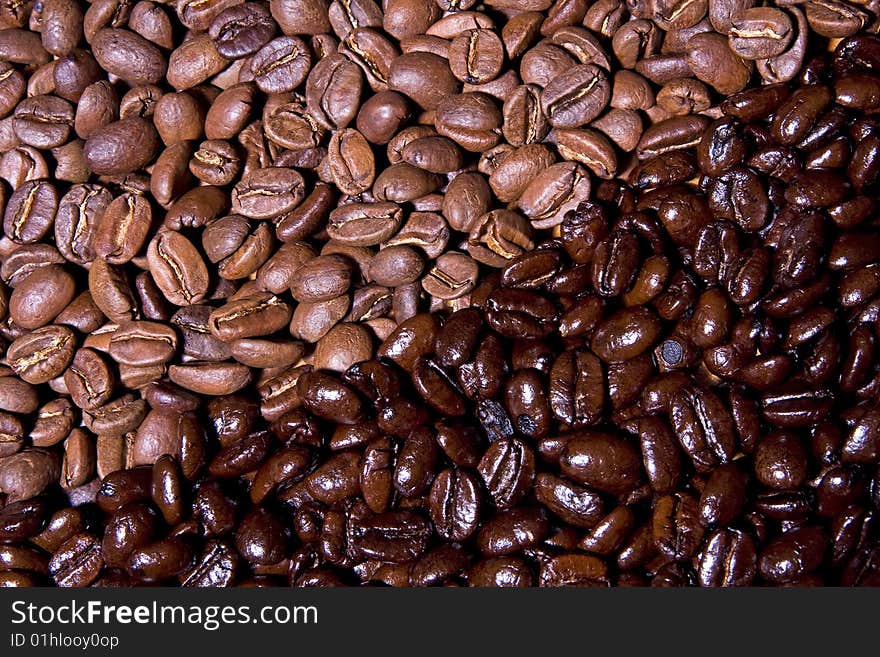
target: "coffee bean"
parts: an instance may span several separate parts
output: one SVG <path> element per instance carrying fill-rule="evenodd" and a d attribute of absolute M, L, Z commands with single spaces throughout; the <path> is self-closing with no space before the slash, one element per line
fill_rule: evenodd
<path fill-rule="evenodd" d="M 191 549 L 183 538 L 177 537 L 171 537 L 134 550 L 127 561 L 127 570 L 133 575 L 149 582 L 159 582 L 183 573 L 190 568 L 193 558 Z"/>
<path fill-rule="evenodd" d="M 809 26 L 819 34 L 833 38 L 840 38 L 849 36 L 860 30 L 869 19 L 862 11 L 843 2 L 833 2 L 822 4 L 813 2 L 806 5 L 806 16 Z"/>
<path fill-rule="evenodd" d="M 92 583 L 99 575 L 103 566 L 103 560 L 100 543 L 95 537 L 89 534 L 81 533 L 71 538 L 60 546 L 49 562 L 49 571 L 58 586 L 67 587 L 85 587 Z"/>
<path fill-rule="evenodd" d="M 239 390 L 251 382 L 252 374 L 246 366 L 236 363 L 198 363 L 183 365 L 173 365 L 169 367 L 168 374 L 170 380 L 186 389 L 196 393 L 207 395 L 221 395 L 230 394 Z"/>
<path fill-rule="evenodd" d="M 107 565 L 114 567 L 124 567 L 128 558 L 134 550 L 149 544 L 154 540 L 158 529 L 158 520 L 156 512 L 148 505 L 144 503 L 136 503 L 123 507 L 115 512 L 106 527 L 102 543 L 102 552 Z"/>
<path fill-rule="evenodd" d="M 379 251 L 370 264 L 369 276 L 377 284 L 389 287 L 396 287 L 409 284 L 417 280 L 422 271 L 424 261 L 416 250 L 407 246 L 399 245 L 393 245 Z"/>
<path fill-rule="evenodd" d="M 219 52 L 208 34 L 202 33 L 184 42 L 174 49 L 169 58 L 166 79 L 171 86 L 178 90 L 190 89 L 203 82 L 213 75 L 220 72 L 226 65 L 227 61 Z"/>
<path fill-rule="evenodd" d="M 351 548 L 357 555 L 367 558 L 375 558 L 394 563 L 407 561 L 420 555 L 426 550 L 430 529 L 429 523 L 419 515 L 411 511 L 397 511 L 378 514 L 362 522 L 358 521 L 352 522 L 348 532 L 351 537 Z"/>
<path fill-rule="evenodd" d="M 775 582 L 791 582 L 816 569 L 822 562 L 827 545 L 827 540 L 820 528 L 812 526 L 805 526 L 787 532 L 768 545 L 760 554 L 758 562 L 758 571 L 763 578 Z"/>
<path fill-rule="evenodd" d="M 273 218 L 294 209 L 304 197 L 304 186 L 302 176 L 293 169 L 277 167 L 254 170 L 245 175 L 232 192 L 232 210 L 251 219 L 264 219 Z"/>
<path fill-rule="evenodd" d="M 535 482 L 535 490 L 537 498 L 543 503 L 555 514 L 566 521 L 578 527 L 589 528 L 596 524 L 603 516 L 603 504 L 600 497 L 586 488 L 579 486 L 559 477 L 543 473 L 538 476 Z"/>
<path fill-rule="evenodd" d="M 588 168 L 595 174 L 601 178 L 611 178 L 616 174 L 618 166 L 617 155 L 612 145 L 606 137 L 600 132 L 587 128 L 579 129 L 562 129 L 554 131 L 556 145 L 561 155 L 567 159 L 579 162 Z"/>
<path fill-rule="evenodd" d="M 518 206 L 530 220 L 534 228 L 545 229 L 561 224 L 566 212 L 575 208 L 589 197 L 590 187 L 588 173 L 576 163 L 559 163 L 551 166 L 536 176 L 533 180 L 523 191 L 517 202 Z"/>
<path fill-rule="evenodd" d="M 458 298 L 471 292 L 475 286 L 479 272 L 478 265 L 475 260 L 464 254 L 453 252 L 448 252 L 437 258 L 434 265 L 427 273 L 422 280 L 422 286 L 427 293 L 435 297 L 448 300 Z"/>
<path fill-rule="evenodd" d="M 400 227 L 403 217 L 401 207 L 395 203 L 385 202 L 381 203 L 354 203 L 343 206 L 330 213 L 327 229 L 329 235 L 334 239 L 345 244 L 356 246 L 369 246 L 381 243 L 391 237 Z"/>
<path fill-rule="evenodd" d="M 48 507 L 45 501 L 39 498 L 6 505 L 0 514 L 0 534 L 4 541 L 18 541 L 31 538 L 41 533 L 48 520 Z"/>
<path fill-rule="evenodd" d="M 324 124 L 330 129 L 344 128 L 355 119 L 363 85 L 363 78 L 359 68 L 340 54 L 333 54 L 318 61 L 309 74 L 306 84 L 306 97 L 308 108 L 316 120 Z"/>
<path fill-rule="evenodd" d="M 238 59 L 255 53 L 274 36 L 277 28 L 268 9 L 262 5 L 255 3 L 249 3 L 244 5 L 232 6 L 219 12 L 210 24 L 209 34 L 214 41 L 218 51 L 222 56 L 232 59 Z"/>
<path fill-rule="evenodd" d="M 216 337 L 225 342 L 242 338 L 268 335 L 287 325 L 291 317 L 291 308 L 278 297 L 269 293 L 261 293 L 253 295 L 240 297 L 211 312 L 208 322 L 211 333 Z"/>
<path fill-rule="evenodd" d="M 418 105 L 427 110 L 436 109 L 443 98 L 457 89 L 458 83 L 450 69 L 453 64 L 432 53 L 414 52 L 401 55 L 391 62 L 387 80 L 390 88 L 406 95 Z M 484 34 L 479 49 L 487 48 L 482 65 L 487 67 L 487 71 L 481 74 L 474 68 L 474 50 L 469 41 L 461 42 L 462 54 L 462 63 L 468 62 L 458 74 L 462 74 L 467 68 L 467 75 L 476 81 L 483 78 L 474 76 L 475 72 L 478 76 L 490 75 L 500 55 L 500 44 L 489 35 Z M 479 39 L 480 32 L 476 31 L 475 39 Z"/>
<path fill-rule="evenodd" d="M 326 255 L 312 259 L 297 270 L 296 277 L 291 288 L 292 294 L 297 301 L 304 302 L 311 302 L 326 301 L 337 297 L 347 291 L 351 282 L 352 268 L 349 260 L 343 256 L 335 255 Z"/>
<path fill-rule="evenodd" d="M 371 357 L 373 349 L 371 337 L 366 329 L 356 324 L 348 324 L 342 323 L 335 326 L 317 342 L 314 354 L 315 358 L 315 366 L 319 369 L 328 369 L 343 372 L 347 370 L 356 363 L 366 361 Z"/>
<path fill-rule="evenodd" d="M 300 85 L 305 79 L 311 64 L 311 57 L 308 47 L 299 37 L 285 36 L 270 41 L 257 52 L 250 61 L 249 70 L 259 89 L 266 93 L 282 93 L 291 91 Z"/>
<path fill-rule="evenodd" d="M 641 135 L 637 147 L 640 158 L 653 157 L 698 144 L 709 122 L 702 117 L 698 116 L 673 117 L 653 125 Z"/>
<path fill-rule="evenodd" d="M 96 32 L 90 41 L 97 61 L 102 68 L 126 81 L 132 85 L 156 83 L 166 74 L 167 61 L 159 48 L 138 34 L 124 29 L 104 28 Z"/>
<path fill-rule="evenodd" d="M 638 452 L 633 445 L 623 438 L 597 431 L 584 431 L 577 433 L 568 440 L 560 461 L 563 473 L 579 482 L 598 489 L 613 493 L 622 493 L 630 491 L 638 484 L 641 477 L 641 465 Z"/>
<path fill-rule="evenodd" d="M 591 345 L 593 349 L 599 357 L 606 361 L 627 360 L 637 356 L 649 348 L 656 339 L 659 332 L 659 323 L 655 315 L 645 307 L 636 307 L 631 309 L 620 311 L 609 317 L 597 327 Z"/>
<path fill-rule="evenodd" d="M 373 182 L 375 175 L 375 164 L 372 150 L 364 137 L 354 129 L 345 129 L 334 134 L 328 147 L 329 164 L 337 187 L 345 193 L 357 194 L 369 189 Z"/>
<path fill-rule="evenodd" d="M 652 521 L 652 531 L 654 544 L 661 553 L 668 558 L 675 560 L 685 560 L 694 554 L 698 548 L 703 534 L 703 530 L 699 523 L 697 510 L 698 504 L 696 499 L 684 493 L 661 497 L 655 504 Z"/>
<path fill-rule="evenodd" d="M 695 35 L 687 44 L 687 65 L 697 78 L 716 89 L 720 93 L 728 95 L 742 90 L 748 82 L 752 70 L 745 60 L 738 55 L 728 46 L 728 42 L 721 35 L 708 33 Z"/>
<path fill-rule="evenodd" d="M 120 436 L 135 429 L 143 418 L 146 412 L 146 402 L 129 394 L 117 398 L 98 408 L 83 413 L 83 424 L 95 433 L 115 436 Z"/>
<path fill-rule="evenodd" d="M 58 481 L 60 473 L 60 461 L 54 453 L 38 448 L 24 450 L 0 460 L 0 488 L 7 496 L 8 502 L 15 502 L 32 498 L 40 494 L 51 484 Z"/>
<path fill-rule="evenodd" d="M 150 242 L 147 255 L 156 283 L 169 301 L 181 306 L 189 305 L 200 301 L 207 292 L 208 276 L 204 262 L 196 249 L 182 234 L 172 231 L 167 231 L 158 235 Z"/>
<path fill-rule="evenodd" d="M 449 66 L 456 78 L 463 82 L 471 84 L 479 84 L 487 82 L 495 78 L 500 72 L 504 59 L 503 46 L 500 38 L 493 31 L 486 29 L 478 29 L 461 33 L 451 42 L 449 54 Z"/>
<path fill-rule="evenodd" d="M 470 92 L 447 97 L 441 100 L 435 110 L 434 124 L 438 133 L 456 142 L 462 149 L 472 152 L 480 152 L 496 146 L 500 139 L 498 131 L 503 121 L 503 116 L 496 102 L 486 94 L 478 92 Z"/>
<path fill-rule="evenodd" d="M 477 540 L 481 553 L 492 556 L 502 556 L 515 553 L 524 548 L 535 546 L 546 537 L 549 531 L 549 520 L 543 509 L 521 506 L 498 513 L 487 521 L 478 534 Z"/>
<path fill-rule="evenodd" d="M 479 512 L 479 490 L 473 477 L 464 471 L 452 469 L 440 473 L 434 481 L 430 493 L 430 502 L 431 516 L 439 533 L 448 540 L 461 541 L 472 535 L 478 526 Z"/>
<path fill-rule="evenodd" d="M 432 352 L 439 327 L 439 323 L 432 315 L 419 314 L 402 323 L 382 344 L 377 353 L 381 356 L 392 360 L 407 370 L 411 370 L 418 357 Z"/>
<path fill-rule="evenodd" d="M 482 560 L 473 566 L 468 575 L 468 580 L 471 586 L 523 587 L 532 586 L 535 580 L 532 573 L 525 561 L 517 557 L 496 557 Z"/>
<path fill-rule="evenodd" d="M 70 103 L 60 98 L 50 95 L 37 95 L 24 100 L 17 105 L 13 114 L 12 126 L 15 133 L 22 142 L 37 148 L 46 149 L 58 147 L 65 143 L 69 138 L 74 119 L 74 110 Z"/>
<path fill-rule="evenodd" d="M 469 254 L 476 260 L 493 267 L 503 267 L 511 260 L 534 246 L 531 226 L 520 214 L 507 210 L 493 210 L 479 217 L 470 232 L 467 245 Z"/>
<path fill-rule="evenodd" d="M 17 188 L 10 198 L 4 214 L 4 234 L 10 239 L 19 243 L 30 243 L 35 242 L 42 238 L 49 230 L 58 207 L 58 195 L 54 186 L 46 181 L 28 181 Z"/>
<path fill-rule="evenodd" d="M 113 394 L 116 381 L 114 372 L 103 357 L 97 352 L 88 348 L 82 348 L 77 351 L 64 375 L 64 380 L 73 402 L 82 409 L 93 410 L 109 402 Z"/>

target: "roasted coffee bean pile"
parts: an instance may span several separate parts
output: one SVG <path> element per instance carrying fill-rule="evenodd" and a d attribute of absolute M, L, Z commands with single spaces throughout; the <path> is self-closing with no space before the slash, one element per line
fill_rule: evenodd
<path fill-rule="evenodd" d="M 829 0 L 757 6 L 750 0 L 489 0 L 336 0 L 208 1 L 25 0 L 0 4 L 0 339 L 0 585 L 119 586 L 144 585 L 648 585 L 880 584 L 880 545 L 874 517 L 880 500 L 880 373 L 875 344 L 880 317 L 880 233 L 875 222 L 880 162 L 880 39 L 873 35 L 878 5 Z"/>

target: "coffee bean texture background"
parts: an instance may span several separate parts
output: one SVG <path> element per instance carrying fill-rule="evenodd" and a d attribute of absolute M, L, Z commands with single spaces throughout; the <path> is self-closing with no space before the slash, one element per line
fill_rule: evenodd
<path fill-rule="evenodd" d="M 0 586 L 755 586 L 880 585 L 880 44 L 877 0 L 382 0 L 21 0 L 0 5 Z"/>

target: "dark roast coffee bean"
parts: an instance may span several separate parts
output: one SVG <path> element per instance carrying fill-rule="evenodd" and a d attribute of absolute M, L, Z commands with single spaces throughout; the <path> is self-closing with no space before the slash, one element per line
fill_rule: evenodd
<path fill-rule="evenodd" d="M 766 7 L 755 7 L 745 10 L 733 17 L 729 34 L 730 44 L 733 51 L 746 59 L 766 59 L 783 53 L 793 37 L 793 26 L 791 20 L 783 10 Z"/>
<path fill-rule="evenodd" d="M 564 473 L 579 482 L 598 489 L 614 493 L 622 493 L 631 490 L 638 484 L 641 477 L 641 465 L 638 452 L 626 439 L 602 432 L 583 431 L 575 434 L 567 441 L 560 463 Z"/>
<path fill-rule="evenodd" d="M 591 64 L 586 64 L 573 67 L 544 88 L 541 95 L 541 108 L 551 124 L 557 128 L 574 128 L 587 123 L 598 116 L 611 100 L 611 85 L 601 69 Z"/>
<path fill-rule="evenodd" d="M 103 566 L 103 558 L 101 554 L 101 545 L 95 537 L 89 534 L 82 533 L 73 537 L 61 545 L 50 561 L 49 566 L 49 571 L 58 586 L 67 587 L 85 587 L 92 583 L 99 575 Z"/>

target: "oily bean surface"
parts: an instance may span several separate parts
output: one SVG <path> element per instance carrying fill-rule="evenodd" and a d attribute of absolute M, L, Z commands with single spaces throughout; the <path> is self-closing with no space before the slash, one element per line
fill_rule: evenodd
<path fill-rule="evenodd" d="M 0 584 L 75 586 L 611 586 L 877 585 L 880 581 L 876 520 L 880 499 L 880 231 L 876 217 L 880 178 L 880 52 L 876 3 L 752 1 L 490 0 L 303 0 L 180 2 L 47 0 L 0 5 L 0 350 Z"/>

